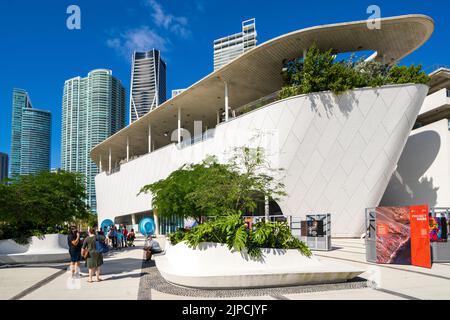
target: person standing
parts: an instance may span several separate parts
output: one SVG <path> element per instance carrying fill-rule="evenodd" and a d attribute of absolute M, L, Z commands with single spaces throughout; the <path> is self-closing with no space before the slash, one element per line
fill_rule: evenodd
<path fill-rule="evenodd" d="M 122 230 L 123 229 L 119 228 L 116 233 L 117 241 L 117 247 L 119 251 L 122 247 L 123 242 L 122 241 L 123 235 Z"/>
<path fill-rule="evenodd" d="M 127 247 L 128 231 L 126 225 L 123 230 L 123 236 L 124 246 Z"/>
<path fill-rule="evenodd" d="M 83 257 L 87 258 L 86 259 L 87 268 L 89 269 L 89 276 L 88 283 L 93 283 L 92 279 L 94 272 L 96 275 L 97 282 L 104 281 L 100 277 L 100 268 L 103 263 L 103 254 L 96 250 L 96 241 L 104 241 L 105 237 L 100 235 L 96 235 L 95 229 L 90 227 L 89 232 L 89 236 L 84 240 L 82 248 L 84 251 Z"/>
<path fill-rule="evenodd" d="M 118 248 L 117 233 L 117 228 L 115 225 L 113 228 L 113 246 L 116 250 Z"/>
<path fill-rule="evenodd" d="M 114 242 L 114 230 L 113 226 L 111 226 L 109 227 L 108 236 L 110 246 L 114 248 L 115 247 Z"/>
<path fill-rule="evenodd" d="M 81 253 L 82 241 L 81 243 L 80 237 L 80 233 L 77 228 L 76 226 L 71 226 L 70 229 L 67 240 L 68 240 L 68 244 L 70 257 L 71 260 L 70 265 L 71 274 L 72 278 L 74 277 L 76 272 L 80 275 L 79 268 L 80 270 Z"/>

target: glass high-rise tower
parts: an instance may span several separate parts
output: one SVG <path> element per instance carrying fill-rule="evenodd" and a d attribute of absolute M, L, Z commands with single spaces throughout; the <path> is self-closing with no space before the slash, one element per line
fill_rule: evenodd
<path fill-rule="evenodd" d="M 0 152 L 0 182 L 7 178 L 8 176 L 8 167 L 9 159 L 8 154 Z"/>
<path fill-rule="evenodd" d="M 242 32 L 238 33 L 218 39 L 214 41 L 214 70 L 216 70 L 235 59 L 244 53 L 257 46 L 257 40 L 256 23 L 254 18 L 242 22 Z"/>
<path fill-rule="evenodd" d="M 154 49 L 146 52 L 134 52 L 132 59 L 131 84 L 130 97 L 130 123 L 135 121 L 166 101 L 166 63 L 161 59 L 160 52 Z"/>
<path fill-rule="evenodd" d="M 11 176 L 34 174 L 44 171 L 50 170 L 50 154 L 51 132 L 51 113 L 49 112 L 33 108 L 27 92 L 22 89 L 13 89 L 11 152 L 10 164 L 11 162 Z"/>
<path fill-rule="evenodd" d="M 63 95 L 62 110 L 61 163 L 61 169 L 70 172 L 76 172 L 84 174 L 87 194 L 87 204 L 94 210 L 96 209 L 95 178 L 99 171 L 96 165 L 89 157 L 89 153 L 92 148 L 125 126 L 125 90 L 120 80 L 112 76 L 112 70 L 98 69 L 90 72 L 86 78 L 77 77 L 70 79 L 65 82 Z"/>

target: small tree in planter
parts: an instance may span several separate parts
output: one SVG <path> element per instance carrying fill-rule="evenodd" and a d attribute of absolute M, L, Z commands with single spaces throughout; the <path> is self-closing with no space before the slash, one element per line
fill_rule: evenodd
<path fill-rule="evenodd" d="M 246 250 L 251 257 L 256 258 L 261 257 L 261 248 L 297 249 L 308 257 L 311 253 L 306 245 L 292 236 L 289 226 L 284 223 L 259 222 L 250 230 L 242 219 L 242 212 L 252 212 L 256 209 L 258 202 L 263 202 L 267 199 L 278 200 L 285 195 L 284 186 L 277 178 L 282 169 L 274 169 L 266 162 L 263 150 L 259 148 L 252 149 L 244 147 L 234 150 L 234 155 L 227 164 L 219 164 L 216 158 L 210 157 L 199 164 L 183 166 L 165 179 L 143 187 L 141 192 L 151 192 L 153 196 L 153 204 L 161 216 L 172 217 L 193 218 L 201 224 L 190 230 L 181 229 L 169 236 L 169 240 L 174 244 L 185 241 L 193 248 L 204 242 L 212 242 L 226 244 L 232 250 L 240 251 Z M 201 217 L 215 217 L 202 224 Z"/>
<path fill-rule="evenodd" d="M 198 223 L 202 223 L 202 217 L 226 215 L 230 211 L 237 212 L 254 211 L 258 202 L 262 202 L 267 198 L 276 200 L 285 195 L 284 186 L 275 176 L 281 169 L 272 169 L 265 161 L 264 153 L 261 148 L 252 149 L 248 148 L 237 148 L 228 164 L 219 164 L 216 157 L 207 157 L 202 163 L 185 165 L 170 174 L 167 178 L 145 186 L 141 189 L 140 193 L 151 193 L 153 197 L 153 207 L 158 210 L 158 214 L 164 217 L 191 218 L 195 219 Z"/>

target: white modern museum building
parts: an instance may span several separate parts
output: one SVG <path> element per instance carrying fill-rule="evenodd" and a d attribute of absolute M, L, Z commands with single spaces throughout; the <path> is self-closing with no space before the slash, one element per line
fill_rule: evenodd
<path fill-rule="evenodd" d="M 184 164 L 199 162 L 209 155 L 216 155 L 220 161 L 226 161 L 235 147 L 245 146 L 266 148 L 269 161 L 273 167 L 283 168 L 282 178 L 288 195 L 271 206 L 271 214 L 299 217 L 314 213 L 332 213 L 332 236 L 361 236 L 365 227 L 364 208 L 378 206 L 393 174 L 397 169 L 397 164 L 429 90 L 429 86 L 412 84 L 356 89 L 338 96 L 328 92 L 323 92 L 296 96 L 280 100 L 277 93 L 283 85 L 281 70 L 285 60 L 300 57 L 314 43 L 322 50 L 332 49 L 337 53 L 372 51 L 376 53 L 370 57 L 392 65 L 423 45 L 433 33 L 434 25 L 432 18 L 421 15 L 407 15 L 382 19 L 382 29 L 369 30 L 366 20 L 307 28 L 286 34 L 261 44 L 210 74 L 98 145 L 91 150 L 91 157 L 101 170 L 96 177 L 97 209 L 100 223 L 107 218 L 121 224 L 128 218 L 135 224 L 140 217 L 154 215 L 151 194 L 137 195 L 143 186 L 164 178 Z"/>
<path fill-rule="evenodd" d="M 430 74 L 431 78 L 430 89 L 417 118 L 416 123 L 404 148 L 393 175 L 381 202 L 382 205 L 400 205 L 427 204 L 431 207 L 450 208 L 450 78 L 450 69 L 446 67 L 439 67 Z"/>

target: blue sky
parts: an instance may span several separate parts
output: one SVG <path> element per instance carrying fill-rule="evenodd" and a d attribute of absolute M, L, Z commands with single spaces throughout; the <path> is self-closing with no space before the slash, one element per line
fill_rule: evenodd
<path fill-rule="evenodd" d="M 113 74 L 121 80 L 126 88 L 128 101 L 130 77 L 130 55 L 133 50 L 160 49 L 167 64 L 167 76 L 168 98 L 172 89 L 187 87 L 212 71 L 213 67 L 213 56 L 212 43 L 214 39 L 240 31 L 242 20 L 256 17 L 259 44 L 276 36 L 299 29 L 316 25 L 365 19 L 369 16 L 365 11 L 370 4 L 380 5 L 382 17 L 404 14 L 419 13 L 429 15 L 435 20 L 436 28 L 432 37 L 425 45 L 403 60 L 403 64 L 423 64 L 427 72 L 431 71 L 434 64 L 450 65 L 450 20 L 448 16 L 450 5 L 449 0 L 392 0 L 386 1 L 344 0 L 338 1 L 326 0 L 306 1 L 292 0 L 280 1 L 158 0 L 46 0 L 34 1 L 0 0 L 0 152 L 10 152 L 12 88 L 16 87 L 28 90 L 34 107 L 52 111 L 52 167 L 60 167 L 60 139 L 61 105 L 64 81 L 75 76 L 85 76 L 91 69 L 108 68 L 113 70 Z M 81 30 L 68 30 L 66 26 L 67 6 L 75 4 L 81 8 Z"/>

